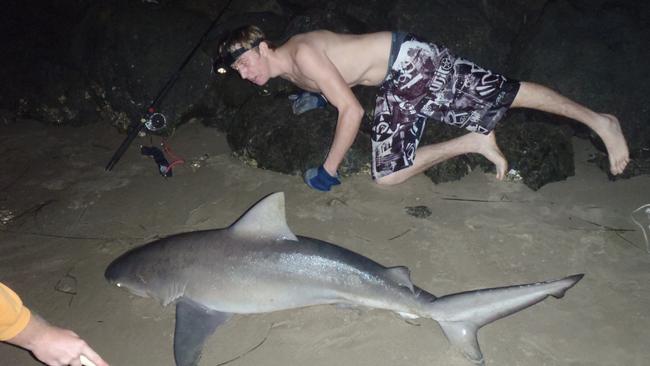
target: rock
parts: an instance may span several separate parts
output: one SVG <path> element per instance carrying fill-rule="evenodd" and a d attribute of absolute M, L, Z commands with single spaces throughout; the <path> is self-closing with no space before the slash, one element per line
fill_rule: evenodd
<path fill-rule="evenodd" d="M 479 156 L 472 154 L 466 154 L 445 161 L 435 165 L 425 171 L 425 175 L 431 179 L 435 184 L 458 180 L 473 170 L 478 164 L 479 160 Z M 468 133 L 468 131 L 447 125 L 441 122 L 430 119 L 426 123 L 425 130 L 419 145 L 421 147 L 450 140 Z"/>
<path fill-rule="evenodd" d="M 227 140 L 234 153 L 250 165 L 285 173 L 299 175 L 307 169 L 322 164 L 327 155 L 334 134 L 337 118 L 337 111 L 332 107 L 312 110 L 299 115 L 293 115 L 288 94 L 279 94 L 266 96 L 255 95 L 241 108 L 227 132 Z M 360 133 L 338 170 L 342 176 L 363 171 L 369 171 L 370 156 L 370 141 L 367 135 Z"/>
<path fill-rule="evenodd" d="M 12 47 L 6 47 L 0 60 L 0 78 L 4 81 L 0 86 L 0 108 L 14 111 L 19 118 L 28 118 L 54 124 L 85 124 L 97 121 L 97 113 L 90 96 L 90 90 L 78 68 L 72 62 L 69 48 L 70 40 L 75 34 L 75 25 L 86 15 L 85 10 L 90 2 L 65 0 L 55 3 L 42 4 L 27 0 L 6 3 L 0 16 L 0 37 L 7 37 L 3 43 Z"/>
<path fill-rule="evenodd" d="M 290 37 L 297 34 L 315 30 L 324 29 L 330 30 L 334 32 L 345 33 L 354 33 L 359 34 L 368 32 L 368 27 L 362 22 L 355 18 L 342 13 L 337 12 L 334 8 L 328 8 L 324 10 L 321 8 L 309 8 L 293 16 L 285 32 L 286 38 Z"/>
<path fill-rule="evenodd" d="M 430 41 L 447 47 L 460 57 L 468 59 L 485 68 L 501 73 L 505 73 L 508 60 L 511 55 L 511 47 L 527 20 L 536 18 L 546 0 L 526 0 L 508 1 L 504 0 L 479 2 L 472 0 L 464 0 L 449 2 L 436 2 L 424 5 L 421 1 L 415 0 L 398 1 L 389 12 L 389 18 L 393 19 L 392 28 L 410 32 Z"/>
<path fill-rule="evenodd" d="M 538 113 L 537 120 L 530 118 L 526 121 L 510 120 L 498 129 L 496 133 L 497 143 L 504 154 L 509 163 L 509 167 L 517 171 L 526 185 L 531 189 L 536 190 L 551 182 L 564 180 L 575 173 L 571 138 L 573 133 L 571 129 L 558 127 L 557 124 L 540 122 L 540 120 L 558 118 L 545 114 Z M 480 165 L 485 169 L 493 165 L 484 158 Z"/>
<path fill-rule="evenodd" d="M 523 80 L 531 80 L 548 86 L 598 112 L 606 112 L 618 116 L 631 151 L 650 147 L 650 125 L 649 121 L 650 107 L 645 101 L 650 93 L 650 68 L 637 66 L 650 58 L 650 50 L 647 45 L 650 34 L 650 5 L 646 2 L 626 1 L 572 1 L 563 0 L 548 2 L 539 21 L 525 28 L 515 49 L 511 71 L 514 76 Z M 571 123 L 586 135 L 592 134 L 587 128 L 577 123 Z M 597 148 L 604 150 L 602 143 L 596 143 Z"/>
<path fill-rule="evenodd" d="M 411 216 L 418 218 L 424 218 L 429 217 L 432 213 L 431 209 L 429 207 L 422 205 L 418 205 L 420 206 L 409 206 L 405 207 L 406 213 Z"/>
<path fill-rule="evenodd" d="M 510 0 L 435 2 L 423 6 L 422 1 L 356 0 L 339 1 L 293 0 L 249 0 L 233 3 L 180 74 L 174 73 L 225 4 L 206 0 L 145 2 L 122 0 L 98 3 L 85 0 L 63 0 L 55 6 L 33 7 L 33 1 L 14 2 L 1 15 L 0 24 L 12 45 L 1 60 L 0 110 L 54 124 L 84 124 L 102 120 L 123 129 L 141 116 L 168 80 L 178 77 L 159 107 L 173 129 L 194 118 L 225 131 L 234 152 L 252 164 L 294 175 L 323 162 L 333 138 L 337 112 L 331 107 L 294 116 L 285 97 L 297 89 L 291 84 L 278 78 L 258 89 L 233 73 L 221 79 L 210 73 L 217 41 L 225 31 L 246 24 L 260 24 L 271 41 L 280 44 L 293 34 L 323 28 L 339 32 L 358 33 L 385 30 L 404 30 L 451 48 L 453 52 L 487 68 L 515 78 L 543 83 L 589 107 L 619 116 L 634 157 L 650 146 L 649 104 L 645 102 L 650 89 L 645 80 L 650 80 L 650 70 L 640 61 L 650 58 L 646 40 L 650 37 L 650 4 L 628 0 Z M 497 138 L 505 155 L 528 186 L 534 189 L 573 174 L 568 124 L 579 136 L 590 137 L 602 152 L 603 146 L 593 133 L 578 123 L 527 114 L 518 119 L 507 118 L 497 129 Z M 424 172 L 436 183 L 457 179 L 478 168 L 494 171 L 491 163 L 474 153 L 441 163 Z M 370 171 L 370 124 L 365 120 L 355 144 L 341 167 L 341 174 Z M 430 120 L 421 145 L 441 142 L 466 133 Z M 376 88 L 363 87 L 354 89 L 368 117 L 372 118 Z M 622 178 L 647 172 L 644 159 L 634 162 Z"/>
<path fill-rule="evenodd" d="M 589 161 L 595 164 L 608 174 L 608 178 L 613 181 L 620 179 L 626 179 L 643 174 L 648 175 L 650 174 L 650 148 L 639 149 L 631 151 L 631 160 L 623 173 L 615 176 L 611 174 L 609 170 L 610 168 L 609 160 L 607 155 L 603 153 L 596 153 Z"/>
<path fill-rule="evenodd" d="M 210 79 L 211 61 L 205 53 L 198 52 L 191 58 L 180 74 L 175 73 L 204 33 L 210 23 L 210 19 L 204 15 L 186 10 L 174 5 L 166 6 L 137 2 L 119 2 L 108 4 L 98 4 L 90 8 L 83 22 L 77 27 L 78 37 L 74 42 L 73 55 L 89 83 L 93 83 L 101 92 L 97 94 L 104 109 L 126 114 L 129 121 L 137 120 L 146 112 L 146 108 L 157 98 L 159 105 L 158 110 L 165 115 L 171 127 L 187 119 L 186 113 L 193 111 L 196 100 L 202 96 Z M 174 80 L 173 87 L 164 92 L 164 87 L 169 80 Z M 110 113 L 104 113 L 107 119 L 113 118 Z"/>
<path fill-rule="evenodd" d="M 550 182 L 563 180 L 574 174 L 573 151 L 571 142 L 572 130 L 566 127 L 562 127 L 562 122 L 559 118 L 547 114 L 531 112 L 514 113 L 499 123 L 495 131 L 498 145 L 509 163 L 509 167 L 516 170 L 521 177 L 524 184 L 535 190 Z M 425 173 L 435 184 L 459 179 L 478 167 L 484 171 L 495 172 L 494 164 L 478 154 L 465 154 L 438 164 L 426 170 Z M 420 146 L 446 141 L 469 132 L 429 120 L 422 139 Z"/>

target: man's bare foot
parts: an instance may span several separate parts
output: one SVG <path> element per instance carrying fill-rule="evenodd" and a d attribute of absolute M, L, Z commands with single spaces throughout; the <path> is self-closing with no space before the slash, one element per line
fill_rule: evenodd
<path fill-rule="evenodd" d="M 505 157 L 497 145 L 494 130 L 487 135 L 476 133 L 469 134 L 466 136 L 471 136 L 476 147 L 476 151 L 475 152 L 480 154 L 495 164 L 496 170 L 496 177 L 499 181 L 504 179 L 508 168 L 508 163 Z"/>
<path fill-rule="evenodd" d="M 610 167 L 610 171 L 614 176 L 622 173 L 629 162 L 629 152 L 627 144 L 622 132 L 619 121 L 615 116 L 607 114 L 599 114 L 601 119 L 597 122 L 599 127 L 594 129 L 603 141 L 608 152 Z"/>

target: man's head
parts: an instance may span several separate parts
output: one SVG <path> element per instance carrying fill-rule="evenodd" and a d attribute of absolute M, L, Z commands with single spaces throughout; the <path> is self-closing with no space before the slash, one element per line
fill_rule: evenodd
<path fill-rule="evenodd" d="M 225 70 L 220 70 L 217 66 L 222 67 L 230 67 L 237 71 L 242 78 L 250 81 L 258 85 L 262 85 L 266 83 L 270 77 L 267 63 L 264 58 L 269 49 L 269 44 L 265 39 L 265 35 L 258 27 L 250 25 L 238 28 L 227 34 L 222 40 L 219 46 L 218 52 L 219 58 L 215 64 L 215 71 L 216 71 L 224 74 Z"/>

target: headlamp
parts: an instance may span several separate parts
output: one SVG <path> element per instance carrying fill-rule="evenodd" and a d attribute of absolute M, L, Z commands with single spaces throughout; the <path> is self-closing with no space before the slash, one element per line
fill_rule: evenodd
<path fill-rule="evenodd" d="M 228 71 L 228 66 L 220 59 L 222 58 L 217 58 L 219 59 L 216 59 L 213 65 L 213 69 L 212 71 L 217 75 L 222 76 L 220 75 L 225 75 Z"/>
<path fill-rule="evenodd" d="M 241 47 L 236 49 L 232 51 L 224 51 L 218 55 L 213 64 L 213 72 L 218 75 L 223 75 L 227 74 L 228 70 L 235 62 L 240 56 L 249 50 L 257 47 L 261 43 L 262 39 L 259 39 L 252 43 L 250 47 Z"/>

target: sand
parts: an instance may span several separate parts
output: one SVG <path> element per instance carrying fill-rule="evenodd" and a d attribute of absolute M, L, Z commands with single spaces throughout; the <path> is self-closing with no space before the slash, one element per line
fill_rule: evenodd
<path fill-rule="evenodd" d="M 594 148 L 583 140 L 574 140 L 576 175 L 566 181 L 550 184 L 535 192 L 518 182 L 498 182 L 491 174 L 476 171 L 460 181 L 435 185 L 423 175 L 391 189 L 375 186 L 368 175 L 349 177 L 331 193 L 313 192 L 297 177 L 251 168 L 232 157 L 222 134 L 194 122 L 184 127 L 168 140 L 175 153 L 186 159 L 170 179 L 161 179 L 152 160 L 139 155 L 138 144 L 150 144 L 150 138 L 138 139 L 111 173 L 103 168 L 123 137 L 104 125 L 50 128 L 30 121 L 0 127 L 3 156 L 0 203 L 0 280 L 15 289 L 31 309 L 57 325 L 75 330 L 112 365 L 173 365 L 172 344 L 174 311 L 148 299 L 137 298 L 109 285 L 102 276 L 107 263 L 128 249 L 169 234 L 228 226 L 256 201 L 274 191 L 286 192 L 288 223 L 295 233 L 327 240 L 367 256 L 387 266 L 406 265 L 411 269 L 414 283 L 438 295 L 468 290 L 553 279 L 584 272 L 585 278 L 562 299 L 551 299 L 483 328 L 479 334 L 487 365 L 647 365 L 650 359 L 648 340 L 650 321 L 650 259 L 641 229 L 631 220 L 632 211 L 650 202 L 650 175 L 610 182 L 604 173 L 587 161 Z M 355 365 L 470 365 L 449 345 L 436 323 L 426 319 L 408 323 L 388 311 L 319 306 L 275 313 L 236 316 L 207 341 L 201 365 Z M 0 343 L 0 364 L 18 366 L 39 364 L 25 351 Z M 424 219 L 408 215 L 404 207 L 426 205 L 433 213 Z"/>

